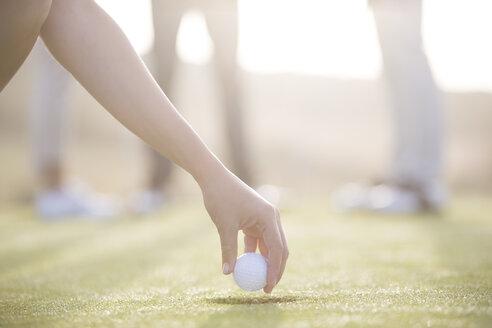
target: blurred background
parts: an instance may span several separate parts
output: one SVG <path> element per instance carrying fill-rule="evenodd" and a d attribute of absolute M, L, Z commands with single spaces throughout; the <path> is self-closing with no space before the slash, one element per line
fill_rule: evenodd
<path fill-rule="evenodd" d="M 239 0 L 239 29 L 238 62 L 241 69 L 242 99 L 245 137 L 250 148 L 251 168 L 255 183 L 279 186 L 295 197 L 326 197 L 341 184 L 381 176 L 387 167 L 392 145 L 392 127 L 387 92 L 381 77 L 382 64 L 374 20 L 365 0 Z M 452 192 L 492 194 L 492 44 L 489 39 L 492 28 L 492 3 L 487 0 L 428 0 L 423 3 L 423 30 L 424 45 L 435 79 L 443 94 L 445 127 L 444 178 Z M 141 142 L 108 114 L 81 86 L 75 82 L 69 86 L 67 152 L 63 163 L 68 176 L 80 178 L 98 191 L 124 196 L 142 187 L 148 175 L 148 156 Z M 227 164 L 231 161 L 226 145 L 223 113 L 220 109 L 220 91 L 211 61 L 215 50 L 206 29 L 204 17 L 199 11 L 191 10 L 184 15 L 178 32 L 177 47 L 178 61 L 169 93 L 175 105 L 217 155 Z M 0 96 L 0 204 L 6 205 L 30 200 L 36 187 L 32 164 L 32 143 L 29 125 L 33 74 L 36 64 L 31 55 Z M 154 43 L 150 0 L 99 0 L 99 4 L 118 22 L 149 66 L 153 66 L 149 54 Z M 201 197 L 194 181 L 183 170 L 173 170 L 171 182 L 172 200 Z"/>

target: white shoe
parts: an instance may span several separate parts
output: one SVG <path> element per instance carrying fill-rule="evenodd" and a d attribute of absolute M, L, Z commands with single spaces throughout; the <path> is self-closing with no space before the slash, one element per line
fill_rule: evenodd
<path fill-rule="evenodd" d="M 357 210 L 384 213 L 397 214 L 405 214 L 421 212 L 425 211 L 438 212 L 442 209 L 445 197 L 444 188 L 427 188 L 424 192 L 389 184 L 371 185 L 366 185 L 350 184 L 340 190 L 335 194 L 334 199 L 335 205 L 345 211 L 350 211 Z"/>
<path fill-rule="evenodd" d="M 63 187 L 65 188 L 46 190 L 42 191 L 36 196 L 35 203 L 35 207 L 38 214 L 45 219 L 61 219 L 75 217 L 82 217 L 88 219 L 109 219 L 115 217 L 119 211 L 118 202 L 113 198 L 106 195 L 101 195 L 88 192 L 80 189 Z"/>
<path fill-rule="evenodd" d="M 156 190 L 152 190 L 146 189 L 148 190 L 142 190 L 137 192 L 132 198 L 132 211 L 136 214 L 141 215 L 145 215 L 150 214 L 159 210 L 163 208 L 166 204 L 165 199 L 161 191 Z"/>

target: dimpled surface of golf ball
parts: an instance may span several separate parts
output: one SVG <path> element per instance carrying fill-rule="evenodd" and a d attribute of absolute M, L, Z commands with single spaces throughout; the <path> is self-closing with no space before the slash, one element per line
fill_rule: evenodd
<path fill-rule="evenodd" d="M 242 289 L 248 291 L 256 291 L 261 289 L 266 286 L 267 282 L 267 263 L 265 258 L 261 254 L 255 253 L 245 253 L 238 258 L 236 262 L 233 274 L 236 284 Z"/>

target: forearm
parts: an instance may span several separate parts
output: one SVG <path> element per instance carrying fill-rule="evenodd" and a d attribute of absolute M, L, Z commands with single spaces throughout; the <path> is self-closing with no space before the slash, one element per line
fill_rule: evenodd
<path fill-rule="evenodd" d="M 45 42 L 58 61 L 74 75 L 78 80 L 115 118 L 165 156 L 191 173 L 200 184 L 204 184 L 210 176 L 225 169 L 215 156 L 211 153 L 195 132 L 176 110 L 156 83 L 120 29 L 109 16 L 92 1 L 82 0 L 54 0 L 51 11 L 44 25 L 41 33 Z"/>

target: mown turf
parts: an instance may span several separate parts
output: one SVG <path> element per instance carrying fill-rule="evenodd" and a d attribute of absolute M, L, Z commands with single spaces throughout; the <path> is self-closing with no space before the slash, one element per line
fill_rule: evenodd
<path fill-rule="evenodd" d="M 443 217 L 411 216 L 343 215 L 334 213 L 322 202 L 299 203 L 283 210 L 283 219 L 291 250 L 291 255 L 283 280 L 270 297 L 260 292 L 251 293 L 239 291 L 230 277 L 221 276 L 218 240 L 214 227 L 199 203 L 175 205 L 157 215 L 146 218 L 125 218 L 114 222 L 96 223 L 78 221 L 47 223 L 35 219 L 29 208 L 13 208 L 0 210 L 0 326 L 71 327 L 381 327 L 492 327 L 492 200 L 485 198 L 458 197 Z"/>

